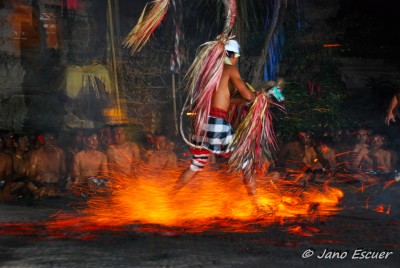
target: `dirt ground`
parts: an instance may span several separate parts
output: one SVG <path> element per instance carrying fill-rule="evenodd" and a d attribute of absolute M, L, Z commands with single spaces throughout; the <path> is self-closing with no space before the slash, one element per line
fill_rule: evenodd
<path fill-rule="evenodd" d="M 62 211 L 73 211 L 66 200 L 60 199 L 18 202 L 10 204 L 0 204 L 0 267 L 306 267 L 399 267 L 400 259 L 400 187 L 394 184 L 383 190 L 381 186 L 370 187 L 362 192 L 354 190 L 354 185 L 339 185 L 346 195 L 340 205 L 343 209 L 335 216 L 311 221 L 301 218 L 285 223 L 274 223 L 258 232 L 232 232 L 210 231 L 195 234 L 191 233 L 164 231 L 152 232 L 139 231 L 134 227 L 127 226 L 123 232 L 107 230 L 97 232 L 95 236 L 86 233 L 79 237 L 54 237 L 47 234 L 44 227 L 40 230 L 40 223 L 48 220 L 49 216 Z M 382 213 L 374 211 L 379 204 L 383 204 L 385 209 Z M 361 259 L 362 256 L 374 256 L 375 259 Z M 29 224 L 36 224 L 36 229 L 29 230 Z M 24 232 L 14 231 L 19 224 Z M 365 206 L 368 199 L 368 210 Z"/>

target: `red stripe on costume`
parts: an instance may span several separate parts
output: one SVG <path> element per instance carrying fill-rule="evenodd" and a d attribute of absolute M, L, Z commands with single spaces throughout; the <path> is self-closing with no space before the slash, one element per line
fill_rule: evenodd
<path fill-rule="evenodd" d="M 206 149 L 200 148 L 190 148 L 190 153 L 193 154 L 211 154 L 211 152 Z"/>
<path fill-rule="evenodd" d="M 210 114 L 209 115 L 213 117 L 220 118 L 227 120 L 228 120 L 228 116 L 227 111 L 219 108 L 213 107 L 211 107 L 210 112 Z"/>

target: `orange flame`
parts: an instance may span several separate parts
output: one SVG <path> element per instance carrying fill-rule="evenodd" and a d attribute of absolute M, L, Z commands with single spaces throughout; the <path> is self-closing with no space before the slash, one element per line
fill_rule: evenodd
<path fill-rule="evenodd" d="M 338 204 L 343 195 L 341 190 L 325 185 L 322 190 L 311 186 L 304 188 L 281 181 L 273 181 L 267 177 L 261 175 L 257 180 L 259 201 L 266 211 L 263 215 L 257 214 L 242 182 L 242 177 L 237 174 L 229 174 L 225 171 L 203 171 L 178 192 L 173 194 L 172 189 L 182 171 L 181 169 L 154 171 L 142 169 L 140 175 L 135 178 L 119 175 L 113 179 L 110 193 L 100 192 L 88 200 L 85 208 L 76 210 L 78 215 L 55 212 L 48 221 L 44 223 L 27 225 L 9 224 L 1 225 L 7 227 L 5 231 L 0 230 L 0 234 L 22 234 L 27 233 L 51 236 L 55 238 L 61 238 L 74 237 L 81 240 L 93 239 L 102 231 L 113 231 L 122 235 L 128 231 L 153 232 L 168 236 L 184 233 L 196 233 L 211 230 L 227 232 L 259 232 L 272 223 L 291 224 L 298 221 L 299 217 L 306 217 L 312 220 L 316 217 L 329 216 L 336 214 L 339 209 Z M 313 228 L 299 229 L 297 235 L 311 236 L 320 230 Z M 288 229 L 291 233 L 296 233 L 296 229 Z"/>
<path fill-rule="evenodd" d="M 276 223 L 287 226 L 285 231 L 298 236 L 311 237 L 322 231 L 314 227 L 304 225 L 304 220 L 335 215 L 339 209 L 338 204 L 343 196 L 343 192 L 326 184 L 321 187 L 311 187 L 303 188 L 282 179 L 274 180 L 266 176 L 260 176 L 257 181 L 259 188 L 258 195 L 263 206 L 268 209 L 270 213 L 261 215 L 254 214 L 254 209 L 239 175 L 229 174 L 224 171 L 217 172 L 205 171 L 197 176 L 175 195 L 171 193 L 173 187 L 182 170 L 178 169 L 173 170 L 153 171 L 142 169 L 140 177 L 134 178 L 118 176 L 113 182 L 111 195 L 101 191 L 87 202 L 85 209 L 78 209 L 76 213 L 65 214 L 60 210 L 51 215 L 49 221 L 36 223 L 0 223 L 0 235 L 35 235 L 41 238 L 50 237 L 63 239 L 68 238 L 83 240 L 92 239 L 106 232 L 113 232 L 113 235 L 123 235 L 136 232 L 155 232 L 163 236 L 175 236 L 185 233 L 198 233 L 206 231 L 235 232 L 262 232 L 271 224 Z M 391 214 L 391 205 L 380 204 L 375 208 L 375 212 Z M 369 207 L 370 197 L 366 197 L 365 208 Z"/>
<path fill-rule="evenodd" d="M 146 224 L 160 224 L 166 226 L 179 226 L 188 228 L 194 231 L 202 231 L 215 227 L 215 219 L 229 219 L 235 221 L 250 221 L 261 217 L 255 214 L 255 210 L 239 175 L 220 172 L 203 171 L 176 194 L 172 194 L 172 189 L 182 171 L 181 169 L 159 171 L 141 170 L 141 174 L 136 179 L 120 175 L 112 181 L 112 194 L 104 196 L 98 195 L 91 198 L 87 203 L 88 207 L 81 212 L 86 222 L 90 222 L 96 225 L 119 226 L 131 225 L 135 223 Z M 259 186 L 258 193 L 259 202 L 268 212 L 263 216 L 264 220 L 271 222 L 279 222 L 283 218 L 315 214 L 327 216 L 335 214 L 338 209 L 337 205 L 344 192 L 338 189 L 327 187 L 322 190 L 310 187 L 305 190 L 298 187 L 280 185 L 259 177 L 258 182 Z"/>

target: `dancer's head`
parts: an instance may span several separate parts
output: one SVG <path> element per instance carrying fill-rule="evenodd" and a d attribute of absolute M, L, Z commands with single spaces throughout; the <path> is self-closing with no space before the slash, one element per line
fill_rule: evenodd
<path fill-rule="evenodd" d="M 228 42 L 225 46 L 226 55 L 225 56 L 225 63 L 229 65 L 235 65 L 238 61 L 239 56 L 240 58 L 240 46 L 238 42 L 236 40 L 232 39 L 228 41 Z"/>
<path fill-rule="evenodd" d="M 235 56 L 238 57 L 240 56 L 240 46 L 238 42 L 236 40 L 232 39 L 230 40 L 229 40 L 225 46 L 225 50 L 228 52 L 232 52 L 238 55 Z"/>

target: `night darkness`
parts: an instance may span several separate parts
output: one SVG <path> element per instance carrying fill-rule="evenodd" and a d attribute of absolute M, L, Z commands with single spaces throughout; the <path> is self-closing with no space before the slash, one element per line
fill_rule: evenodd
<path fill-rule="evenodd" d="M 336 17 L 332 22 L 338 27 L 343 29 L 343 39 L 341 41 L 345 47 L 349 49 L 346 56 L 366 58 L 381 58 L 396 61 L 400 60 L 400 52 L 399 47 L 400 43 L 400 39 L 397 28 L 398 24 L 398 1 L 394 0 L 377 1 L 371 0 L 340 0 L 340 8 Z"/>

